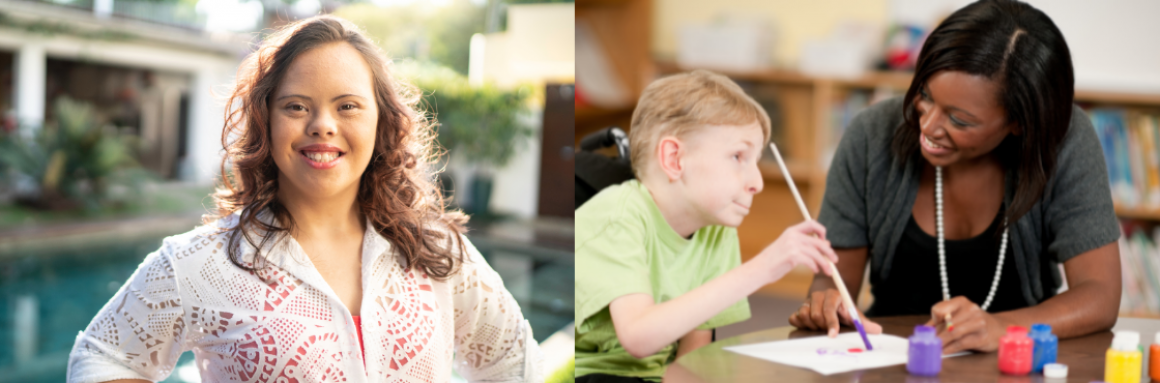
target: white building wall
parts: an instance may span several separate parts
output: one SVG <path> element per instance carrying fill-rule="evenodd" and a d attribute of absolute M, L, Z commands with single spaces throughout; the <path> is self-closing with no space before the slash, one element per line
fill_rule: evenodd
<path fill-rule="evenodd" d="M 179 178 L 185 181 L 211 185 L 219 172 L 222 152 L 220 141 L 224 113 L 223 102 L 211 92 L 232 80 L 241 58 L 219 53 L 188 49 L 174 45 L 135 41 L 130 42 L 95 40 L 57 34 L 48 40 L 37 35 L 8 30 L 0 32 L 0 49 L 17 51 L 15 66 L 17 73 L 14 89 L 17 116 L 24 122 L 38 124 L 44 121 L 46 76 L 45 69 L 47 57 L 84 61 L 189 74 L 193 81 L 189 92 L 190 102 L 188 129 L 188 155 L 185 162 L 179 165 Z"/>
<path fill-rule="evenodd" d="M 542 89 L 547 82 L 573 82 L 575 75 L 575 6 L 570 4 L 533 4 L 508 6 L 508 31 L 473 37 L 469 78 L 475 84 L 487 82 L 503 87 L 529 84 Z M 520 119 L 534 129 L 533 136 L 514 157 L 508 165 L 495 172 L 491 206 L 492 210 L 525 218 L 535 217 L 538 209 L 542 121 L 542 109 L 538 105 L 535 111 Z"/>
<path fill-rule="evenodd" d="M 211 92 L 232 78 L 231 68 L 225 65 L 205 68 L 194 72 L 189 107 L 190 115 L 187 154 L 185 162 L 180 165 L 182 180 L 205 184 L 212 184 L 220 173 L 222 156 L 224 151 L 220 141 L 224 122 L 224 101 Z"/>
<path fill-rule="evenodd" d="M 570 82 L 574 80 L 575 66 L 575 8 L 573 3 L 533 4 L 509 6 L 508 21 L 508 49 L 510 81 L 530 81 L 542 84 L 545 80 Z"/>
<path fill-rule="evenodd" d="M 14 76 L 13 98 L 17 120 L 25 134 L 31 135 L 29 128 L 41 125 L 44 120 L 46 89 L 45 77 L 46 69 L 46 59 L 44 45 L 39 39 L 29 39 L 19 46 L 14 57 Z"/>
<path fill-rule="evenodd" d="M 471 41 L 471 51 L 469 57 L 469 83 L 474 86 L 482 86 L 485 82 L 503 86 L 513 86 L 517 84 L 515 77 L 512 73 L 508 51 L 509 34 L 505 32 L 486 34 L 475 34 Z"/>
<path fill-rule="evenodd" d="M 508 165 L 495 173 L 494 180 L 494 186 L 491 202 L 492 210 L 513 214 L 525 218 L 531 218 L 537 215 L 539 193 L 542 122 L 542 108 L 519 118 L 520 122 L 534 127 L 533 135 L 523 149 L 517 153 Z"/>

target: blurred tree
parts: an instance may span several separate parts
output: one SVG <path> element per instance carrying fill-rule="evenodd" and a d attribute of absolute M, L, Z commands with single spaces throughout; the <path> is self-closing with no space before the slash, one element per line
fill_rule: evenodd
<path fill-rule="evenodd" d="M 466 76 L 468 69 L 471 35 L 484 31 L 485 7 L 470 0 L 451 0 L 447 5 L 438 5 L 427 2 L 417 2 L 382 7 L 367 3 L 350 4 L 338 8 L 331 14 L 349 20 L 360 26 L 392 59 L 399 60 L 409 58 L 419 61 L 432 61 L 451 68 Z"/>
<path fill-rule="evenodd" d="M 509 90 L 498 88 L 492 85 L 470 86 L 465 76 L 442 66 L 412 62 L 408 62 L 397 66 L 397 72 L 416 86 L 422 91 L 422 106 L 438 124 L 438 138 L 440 145 L 469 162 L 493 169 L 504 167 L 515 154 L 534 134 L 532 128 L 519 121 L 519 116 L 528 111 L 528 101 L 532 96 L 532 88 L 524 86 Z"/>
<path fill-rule="evenodd" d="M 134 137 L 120 134 L 114 126 L 101 124 L 96 121 L 91 105 L 61 96 L 53 104 L 54 122 L 33 130 L 31 137 L 14 130 L 0 133 L 0 172 L 17 172 L 36 181 L 37 191 L 30 195 L 17 196 L 20 201 L 30 206 L 54 210 L 61 210 L 83 207 L 87 209 L 100 208 L 103 204 L 124 202 L 109 199 L 106 192 L 114 185 L 123 189 L 126 198 L 135 198 L 141 184 L 153 178 L 139 167 L 130 148 L 135 147 Z"/>
<path fill-rule="evenodd" d="M 463 164 L 473 164 L 468 171 L 471 179 L 470 185 L 451 185 L 451 177 L 444 173 L 439 176 L 446 195 L 456 195 L 449 189 L 470 190 L 470 201 L 465 207 L 462 203 L 467 201 L 455 200 L 458 205 L 477 217 L 490 215 L 488 205 L 493 183 L 491 173 L 496 169 L 504 167 L 534 135 L 534 130 L 519 118 L 528 112 L 529 99 L 533 97 L 533 90 L 529 87 L 519 87 L 515 89 L 500 89 L 492 85 L 471 86 L 465 76 L 448 68 L 434 64 L 409 61 L 396 66 L 396 73 L 416 85 L 422 92 L 422 109 L 431 115 L 437 124 L 438 142 L 449 154 Z"/>

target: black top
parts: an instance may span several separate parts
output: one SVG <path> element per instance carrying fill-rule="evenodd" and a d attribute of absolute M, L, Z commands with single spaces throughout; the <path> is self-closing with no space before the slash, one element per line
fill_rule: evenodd
<path fill-rule="evenodd" d="M 936 238 L 923 231 L 911 214 L 892 261 L 890 277 L 884 280 L 878 275 L 871 273 L 872 292 L 875 299 L 866 316 L 921 315 L 930 315 L 932 306 L 942 300 L 941 282 Z M 1003 208 L 990 225 L 982 234 L 973 238 L 945 241 L 949 293 L 951 297 L 965 296 L 977 305 L 983 305 L 991 287 L 998 258 L 998 251 L 1002 234 L 1000 230 Z M 999 285 L 992 302 L 987 311 L 993 313 L 1021 308 L 1029 306 L 1021 292 L 1021 284 L 1012 254 L 1009 240 Z"/>

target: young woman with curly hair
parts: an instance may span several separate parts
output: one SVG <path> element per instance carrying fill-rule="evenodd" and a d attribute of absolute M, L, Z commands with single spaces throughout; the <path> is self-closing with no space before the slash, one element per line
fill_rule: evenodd
<path fill-rule="evenodd" d="M 538 347 L 519 308 L 500 279 L 463 235 L 465 216 L 445 210 L 439 190 L 433 185 L 431 124 L 413 108 L 419 99 L 414 88 L 392 77 L 387 58 L 349 22 L 324 15 L 298 22 L 277 32 L 244 61 L 228 103 L 223 136 L 222 186 L 216 193 L 217 213 L 193 231 L 165 239 L 77 338 L 69 363 L 69 382 L 156 381 L 169 376 L 182 352 L 192 349 L 203 381 L 286 382 L 449 382 L 452 367 L 470 381 L 541 381 Z"/>

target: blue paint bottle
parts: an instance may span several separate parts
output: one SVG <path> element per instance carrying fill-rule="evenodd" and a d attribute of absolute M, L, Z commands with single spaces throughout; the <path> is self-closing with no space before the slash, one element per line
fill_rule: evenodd
<path fill-rule="evenodd" d="M 936 336 L 934 327 L 929 326 L 919 325 L 915 327 L 914 333 L 909 339 L 909 345 L 907 369 L 910 374 L 920 376 L 937 376 L 941 370 L 942 350 L 942 342 L 940 338 Z"/>
<path fill-rule="evenodd" d="M 1030 331 L 1029 336 L 1034 342 L 1032 365 L 1032 371 L 1038 373 L 1043 371 L 1045 365 L 1049 363 L 1055 363 L 1056 361 L 1058 346 L 1058 340 L 1057 336 L 1051 333 L 1051 326 L 1046 324 L 1033 324 Z"/>

